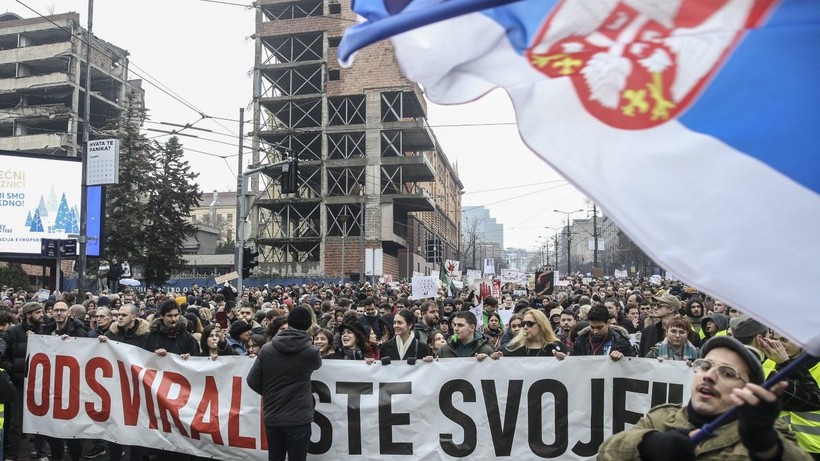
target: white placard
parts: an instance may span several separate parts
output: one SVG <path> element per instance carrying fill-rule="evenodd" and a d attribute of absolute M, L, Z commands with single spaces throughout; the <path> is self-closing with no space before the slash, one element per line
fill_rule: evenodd
<path fill-rule="evenodd" d="M 87 176 L 86 180 L 88 185 L 96 185 L 119 184 L 119 155 L 120 141 L 117 139 L 89 140 L 86 160 L 87 172 Z"/>
<path fill-rule="evenodd" d="M 437 276 L 414 276 L 412 279 L 412 297 L 416 299 L 436 298 L 439 285 L 439 280 Z"/>
<path fill-rule="evenodd" d="M 485 275 L 494 275 L 495 273 L 494 260 L 491 258 L 487 258 L 485 259 L 484 260 L 484 271 L 483 271 Z"/>

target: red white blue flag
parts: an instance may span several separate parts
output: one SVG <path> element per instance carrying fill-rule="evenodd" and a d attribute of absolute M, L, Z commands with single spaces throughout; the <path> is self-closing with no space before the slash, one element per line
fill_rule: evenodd
<path fill-rule="evenodd" d="M 820 2 L 813 0 L 526 0 L 479 11 L 493 1 L 461 0 L 355 0 L 353 9 L 367 20 L 347 31 L 338 52 L 343 62 L 358 48 L 391 35 L 403 73 L 423 86 L 429 100 L 446 105 L 473 101 L 496 87 L 504 88 L 514 103 L 521 136 L 528 146 L 596 202 L 654 259 L 683 280 L 731 304 L 795 339 L 815 354 L 820 354 L 820 317 L 814 305 L 820 274 L 820 151 L 820 84 Z"/>

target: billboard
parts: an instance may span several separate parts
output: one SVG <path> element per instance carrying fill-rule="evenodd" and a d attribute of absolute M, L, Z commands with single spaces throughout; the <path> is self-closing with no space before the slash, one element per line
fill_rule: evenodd
<path fill-rule="evenodd" d="M 39 256 L 41 251 L 41 239 L 67 239 L 69 234 L 80 234 L 81 180 L 82 168 L 79 158 L 23 155 L 0 152 L 0 254 L 27 256 Z M 99 187 L 93 187 L 89 189 L 87 235 L 99 238 L 102 230 L 102 192 Z M 88 247 L 87 256 L 99 256 L 99 239 Z"/>

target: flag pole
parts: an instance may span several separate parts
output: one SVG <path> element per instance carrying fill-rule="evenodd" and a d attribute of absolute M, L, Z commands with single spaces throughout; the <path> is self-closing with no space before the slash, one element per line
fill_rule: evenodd
<path fill-rule="evenodd" d="M 713 436 L 715 430 L 735 417 L 739 407 L 735 406 L 730 409 L 711 422 L 703 425 L 697 433 L 690 438 L 696 446 L 707 438 Z M 786 378 L 790 375 L 799 367 L 809 360 L 815 358 L 807 353 L 803 353 L 785 367 L 763 383 L 762 387 L 768 390 L 775 384 Z"/>

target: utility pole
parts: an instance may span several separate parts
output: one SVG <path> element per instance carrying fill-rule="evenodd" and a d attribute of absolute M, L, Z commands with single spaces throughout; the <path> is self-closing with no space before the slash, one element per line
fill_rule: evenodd
<path fill-rule="evenodd" d="M 243 287 L 243 281 L 242 277 L 243 269 L 243 251 L 245 240 L 244 236 L 245 200 L 245 183 L 246 179 L 243 175 L 243 143 L 244 121 L 244 108 L 240 108 L 239 121 L 238 150 L 237 187 L 237 209 L 235 226 L 236 230 L 235 240 L 236 244 L 235 253 L 235 270 L 239 276 L 237 284 L 237 296 L 241 298 Z"/>
<path fill-rule="evenodd" d="M 593 202 L 593 228 L 594 248 L 593 252 L 594 256 L 593 264 L 593 268 L 598 268 L 598 241 L 597 218 L 597 205 Z"/>
<path fill-rule="evenodd" d="M 570 228 L 570 216 L 571 214 L 584 211 L 583 209 L 575 210 L 567 212 L 555 209 L 554 212 L 566 214 L 567 220 L 566 234 L 567 242 L 567 274 L 571 274 L 571 244 L 572 242 Z"/>
<path fill-rule="evenodd" d="M 85 277 L 87 258 L 87 202 L 88 198 L 87 169 L 88 147 L 91 127 L 90 122 L 91 110 L 90 106 L 91 84 L 91 57 L 93 17 L 93 0 L 88 0 L 88 18 L 86 44 L 86 70 L 85 87 L 83 131 L 83 141 L 84 147 L 81 156 L 81 166 L 82 170 L 81 181 L 80 228 L 80 234 L 78 240 L 78 290 L 82 300 L 85 295 Z M 60 266 L 57 270 L 59 279 Z"/>

